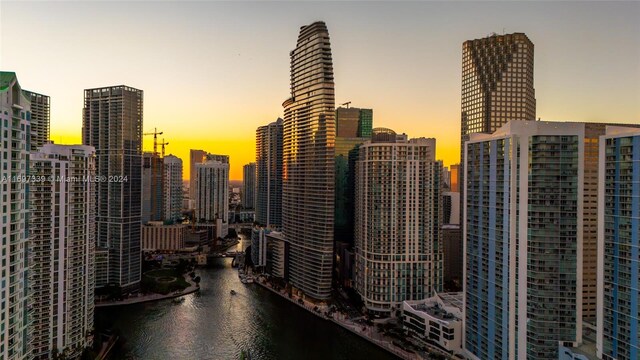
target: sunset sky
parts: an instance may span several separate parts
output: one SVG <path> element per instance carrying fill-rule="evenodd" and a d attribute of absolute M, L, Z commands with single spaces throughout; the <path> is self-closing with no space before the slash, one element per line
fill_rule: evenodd
<path fill-rule="evenodd" d="M 0 70 L 16 72 L 23 88 L 51 96 L 51 138 L 57 143 L 80 143 L 83 89 L 123 84 L 144 90 L 144 132 L 158 128 L 169 143 L 166 151 L 183 159 L 185 179 L 188 175 L 189 148 L 230 155 L 232 179 L 242 179 L 242 165 L 255 160 L 255 129 L 283 115 L 281 103 L 289 96 L 289 51 L 294 48 L 300 25 L 323 19 L 329 28 L 332 46 L 337 105 L 351 100 L 352 106 L 374 108 L 374 127 L 388 127 L 413 137 L 436 137 L 438 157 L 448 165 L 459 161 L 461 51 L 464 40 L 484 37 L 491 33 L 525 32 L 535 45 L 535 84 L 538 118 L 556 120 L 640 123 L 640 2 L 324 2 L 81 2 L 0 2 Z M 145 148 L 150 150 L 153 138 L 145 136 Z"/>

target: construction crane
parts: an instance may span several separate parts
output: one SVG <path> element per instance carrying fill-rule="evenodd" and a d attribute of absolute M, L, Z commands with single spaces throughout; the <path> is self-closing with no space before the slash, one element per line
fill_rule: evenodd
<path fill-rule="evenodd" d="M 160 142 L 159 146 L 160 144 L 161 146 L 162 151 L 161 149 L 162 158 L 166 157 L 165 156 L 165 146 L 170 144 L 168 143 L 170 142 L 165 142 L 163 137 L 161 144 Z"/>
<path fill-rule="evenodd" d="M 163 134 L 163 132 L 157 132 L 157 128 L 154 128 L 154 131 L 149 133 L 144 133 L 143 135 L 147 136 L 148 135 L 152 135 L 154 136 L 154 140 L 153 151 L 154 155 L 157 155 L 157 144 L 158 146 L 157 140 L 157 136 Z"/>
<path fill-rule="evenodd" d="M 349 102 L 346 102 L 340 105 L 346 106 L 346 108 L 349 108 L 349 106 L 351 103 L 351 101 L 347 101 Z"/>

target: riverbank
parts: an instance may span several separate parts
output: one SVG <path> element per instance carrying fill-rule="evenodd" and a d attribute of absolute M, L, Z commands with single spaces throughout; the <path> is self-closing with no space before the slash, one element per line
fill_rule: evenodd
<path fill-rule="evenodd" d="M 200 286 L 193 281 L 188 275 L 183 276 L 187 282 L 189 282 L 190 286 L 180 292 L 176 293 L 164 294 L 154 294 L 140 295 L 135 297 L 131 297 L 120 301 L 110 301 L 96 302 L 95 308 L 122 306 L 156 301 L 175 298 L 181 297 L 198 291 L 200 290 Z"/>
<path fill-rule="evenodd" d="M 303 299 L 303 303 L 299 303 L 299 299 L 295 295 L 290 299 L 286 293 L 274 289 L 265 282 L 258 279 L 254 282 L 289 301 L 310 312 L 320 318 L 336 324 L 356 335 L 366 340 L 384 350 L 400 358 L 407 360 L 423 360 L 418 354 L 405 351 L 394 345 L 391 339 L 387 339 L 384 335 L 378 333 L 374 327 L 363 324 L 357 324 L 348 319 L 342 314 L 336 313 L 337 318 L 324 316 L 324 312 L 327 310 L 326 306 L 318 307 L 318 311 L 314 311 L 316 305 Z"/>

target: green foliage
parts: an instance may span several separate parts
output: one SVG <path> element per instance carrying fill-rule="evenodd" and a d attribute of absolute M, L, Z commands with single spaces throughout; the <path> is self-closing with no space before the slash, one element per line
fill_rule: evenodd
<path fill-rule="evenodd" d="M 145 273 L 142 278 L 141 285 L 143 292 L 148 293 L 168 294 L 177 291 L 184 290 L 191 285 L 183 278 L 182 273 L 184 272 L 180 272 L 176 269 L 167 269 L 155 270 Z M 185 261 L 185 265 L 189 263 Z"/>

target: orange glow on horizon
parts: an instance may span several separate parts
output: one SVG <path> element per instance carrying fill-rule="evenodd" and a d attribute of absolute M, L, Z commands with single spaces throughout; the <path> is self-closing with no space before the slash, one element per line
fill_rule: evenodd
<path fill-rule="evenodd" d="M 180 158 L 183 162 L 183 180 L 189 180 L 190 171 L 189 166 L 190 149 L 198 149 L 206 151 L 210 153 L 230 155 L 230 180 L 242 180 L 243 172 L 243 166 L 251 162 L 255 162 L 255 137 L 220 138 L 200 139 L 193 139 L 182 137 L 165 138 L 165 141 L 170 143 L 165 148 L 165 155 L 171 154 Z M 437 160 L 443 160 L 445 167 L 459 162 L 459 146 L 457 142 L 439 142 L 436 139 L 437 149 Z M 80 144 L 82 141 L 79 131 L 73 133 L 52 131 L 51 136 L 51 140 L 58 144 Z M 152 136 L 145 136 L 143 144 L 144 151 L 153 151 L 153 146 Z M 159 147 L 157 151 L 162 151 Z M 457 133 L 454 138 L 457 139 Z"/>

